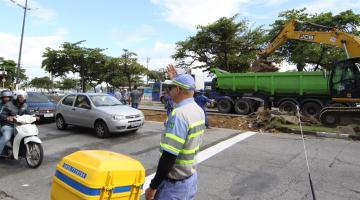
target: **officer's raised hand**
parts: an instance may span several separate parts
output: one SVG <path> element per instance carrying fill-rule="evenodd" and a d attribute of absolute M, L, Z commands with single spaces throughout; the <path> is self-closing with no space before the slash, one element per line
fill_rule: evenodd
<path fill-rule="evenodd" d="M 177 73 L 175 67 L 171 64 L 170 63 L 167 67 L 167 73 L 170 79 L 174 79 L 176 77 Z"/>

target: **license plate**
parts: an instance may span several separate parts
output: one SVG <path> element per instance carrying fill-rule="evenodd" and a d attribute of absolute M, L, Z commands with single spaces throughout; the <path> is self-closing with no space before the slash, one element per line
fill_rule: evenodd
<path fill-rule="evenodd" d="M 133 127 L 136 127 L 141 125 L 141 122 L 133 122 L 129 124 Z"/>
<path fill-rule="evenodd" d="M 55 115 L 52 113 L 48 113 L 44 114 L 44 117 L 53 117 Z"/>

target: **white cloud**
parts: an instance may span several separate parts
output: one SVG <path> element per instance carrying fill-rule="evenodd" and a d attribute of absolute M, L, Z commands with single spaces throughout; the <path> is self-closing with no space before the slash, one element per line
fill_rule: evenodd
<path fill-rule="evenodd" d="M 146 66 L 146 58 L 149 57 L 150 59 L 149 65 L 149 69 L 152 70 L 166 67 L 169 63 L 174 63 L 175 61 L 171 57 L 175 52 L 175 45 L 173 44 L 163 43 L 159 42 L 155 42 L 154 46 L 151 48 L 144 48 L 136 50 L 138 54 L 139 62 L 145 66 Z"/>
<path fill-rule="evenodd" d="M 196 0 L 198 1 L 190 0 L 150 0 L 154 4 L 159 5 L 163 12 L 165 19 L 170 22 L 175 24 L 180 27 L 192 30 L 194 29 L 196 25 L 205 25 L 211 23 L 215 21 L 221 17 L 229 17 L 238 13 L 240 6 L 250 1 L 248 0 L 228 0 L 224 1 L 218 0 Z"/>
<path fill-rule="evenodd" d="M 122 46 L 126 46 L 130 44 L 139 43 L 143 42 L 147 40 L 152 36 L 157 35 L 156 31 L 152 26 L 148 25 L 142 25 L 137 29 L 133 31 L 116 28 L 112 29 L 109 33 L 110 37 L 114 38 L 114 41 L 118 41 L 118 45 Z"/>
<path fill-rule="evenodd" d="M 327 1 L 319 0 L 315 0 L 310 3 L 299 4 L 301 5 L 297 8 L 307 8 L 307 11 L 311 13 L 315 13 L 326 12 L 330 11 L 335 13 L 336 14 L 342 11 L 344 11 L 350 9 L 359 8 L 360 6 L 360 1 L 358 0 L 325 0 Z"/>
<path fill-rule="evenodd" d="M 23 46 L 21 62 L 22 67 L 26 69 L 26 75 L 30 78 L 36 77 L 40 77 L 45 75 L 45 71 L 41 67 L 42 59 L 43 61 L 42 55 L 46 47 L 57 48 L 62 40 L 63 36 L 67 33 L 64 29 L 59 29 L 57 33 L 53 35 L 49 36 L 24 36 L 23 42 Z M 18 61 L 19 48 L 20 42 L 20 37 L 11 33 L 0 32 L 0 55 L 6 59 L 10 59 L 16 62 Z"/>

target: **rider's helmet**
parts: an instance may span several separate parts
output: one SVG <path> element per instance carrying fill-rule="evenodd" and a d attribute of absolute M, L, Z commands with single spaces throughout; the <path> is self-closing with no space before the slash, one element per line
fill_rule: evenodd
<path fill-rule="evenodd" d="M 12 98 L 13 97 L 13 93 L 9 90 L 5 90 L 1 92 L 1 98 L 6 97 L 11 97 Z"/>
<path fill-rule="evenodd" d="M 24 100 L 28 99 L 27 98 L 27 92 L 22 90 L 17 90 L 19 91 L 15 91 L 14 94 L 14 99 L 17 100 L 18 100 L 19 95 L 20 96 L 23 96 Z"/>

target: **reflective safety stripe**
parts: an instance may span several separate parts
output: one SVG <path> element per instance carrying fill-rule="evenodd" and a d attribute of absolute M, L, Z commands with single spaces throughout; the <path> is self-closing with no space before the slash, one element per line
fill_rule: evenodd
<path fill-rule="evenodd" d="M 206 126 L 205 128 L 205 124 L 201 124 L 199 125 L 198 125 L 188 130 L 188 134 L 196 133 L 197 132 L 203 130 L 205 130 Z"/>
<path fill-rule="evenodd" d="M 194 123 L 190 124 L 189 129 L 189 130 L 195 127 L 200 125 L 205 124 L 205 120 L 202 120 L 198 121 Z"/>
<path fill-rule="evenodd" d="M 176 112 L 176 107 L 175 109 L 173 109 L 172 113 L 171 111 L 171 116 L 174 116 Z"/>
<path fill-rule="evenodd" d="M 204 130 L 203 130 L 196 132 L 189 135 L 188 137 L 189 139 L 194 138 L 198 136 L 203 134 L 204 132 Z"/>
<path fill-rule="evenodd" d="M 161 141 L 161 143 L 166 144 L 173 147 L 174 148 L 179 149 L 179 150 L 183 149 L 184 144 L 172 139 L 168 138 L 166 138 L 164 137 Z"/>
<path fill-rule="evenodd" d="M 170 145 L 162 143 L 160 143 L 160 146 L 165 149 L 169 150 L 177 154 L 179 154 L 180 150 Z"/>
<path fill-rule="evenodd" d="M 182 144 L 186 143 L 184 142 L 186 141 L 182 138 L 177 136 L 177 135 L 170 133 L 166 133 L 165 136 L 166 137 L 174 140 Z"/>
<path fill-rule="evenodd" d="M 180 152 L 180 154 L 194 154 L 199 151 L 199 146 L 195 147 L 197 148 L 191 149 L 182 149 Z"/>
<path fill-rule="evenodd" d="M 185 165 L 192 164 L 196 161 L 194 160 L 176 160 L 175 163 L 178 164 L 184 164 Z"/>

